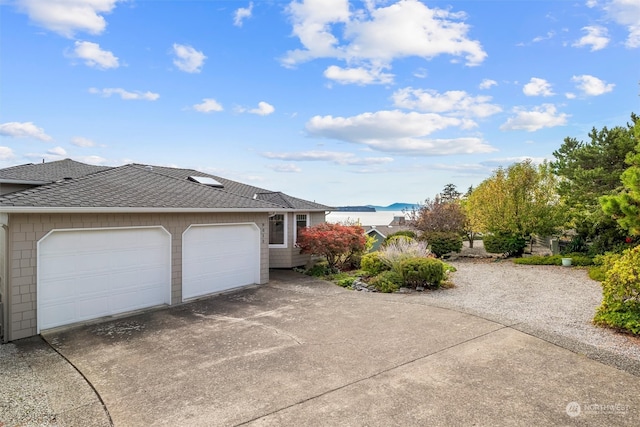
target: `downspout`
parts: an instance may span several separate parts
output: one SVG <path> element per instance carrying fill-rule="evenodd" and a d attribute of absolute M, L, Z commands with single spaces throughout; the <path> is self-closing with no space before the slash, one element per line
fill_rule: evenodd
<path fill-rule="evenodd" d="M 2 230 L 5 238 L 0 240 L 0 256 L 3 260 L 0 260 L 0 343 L 4 343 L 8 342 L 9 314 L 9 290 L 7 276 L 8 250 L 8 213 L 0 213 L 0 226 Z"/>

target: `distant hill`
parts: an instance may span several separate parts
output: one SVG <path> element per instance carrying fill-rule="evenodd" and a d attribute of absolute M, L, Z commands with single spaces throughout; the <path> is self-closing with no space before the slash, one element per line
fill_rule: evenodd
<path fill-rule="evenodd" d="M 417 204 L 409 203 L 403 203 L 397 202 L 387 206 L 377 206 L 369 205 L 367 206 L 373 207 L 378 211 L 405 211 L 403 210 L 409 211 L 414 208 L 418 206 Z"/>
<path fill-rule="evenodd" d="M 409 211 L 413 208 L 419 206 L 415 204 L 405 203 L 393 203 L 393 204 L 386 206 L 369 205 L 363 206 L 345 206 L 337 207 L 337 211 L 350 212 L 371 212 L 378 211 L 376 212 L 385 211 Z"/>

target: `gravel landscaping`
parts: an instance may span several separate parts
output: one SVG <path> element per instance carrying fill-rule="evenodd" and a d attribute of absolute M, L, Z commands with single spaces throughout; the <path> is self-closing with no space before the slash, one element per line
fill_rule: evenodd
<path fill-rule="evenodd" d="M 602 301 L 601 284 L 590 279 L 586 269 L 573 267 L 516 265 L 510 259 L 495 259 L 481 258 L 483 250 L 481 243 L 473 250 L 463 249 L 463 255 L 474 254 L 472 258 L 461 257 L 450 263 L 458 269 L 452 276 L 454 288 L 420 294 L 426 303 L 476 314 L 540 337 L 574 351 L 640 375 L 640 338 L 617 332 L 613 330 L 594 326 L 592 320 L 596 309 Z"/>

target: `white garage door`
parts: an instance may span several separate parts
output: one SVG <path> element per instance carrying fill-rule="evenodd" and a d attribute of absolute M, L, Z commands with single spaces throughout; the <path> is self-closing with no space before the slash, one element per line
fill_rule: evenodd
<path fill-rule="evenodd" d="M 254 223 L 238 224 L 204 225 L 192 225 L 183 233 L 183 275 L 182 279 L 183 291 L 183 300 L 226 290 L 246 285 L 259 283 L 260 271 L 260 230 Z"/>
<path fill-rule="evenodd" d="M 37 291 L 38 311 L 38 331 L 45 329 L 158 305 L 170 304 L 171 282 L 171 270 L 170 235 L 163 227 L 147 227 L 143 228 L 117 228 L 82 230 L 54 230 L 38 242 L 38 287 Z"/>

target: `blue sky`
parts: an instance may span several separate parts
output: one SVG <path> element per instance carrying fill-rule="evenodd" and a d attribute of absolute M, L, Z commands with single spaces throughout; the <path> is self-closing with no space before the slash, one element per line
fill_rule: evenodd
<path fill-rule="evenodd" d="M 0 167 L 68 158 L 95 164 L 118 165 L 135 162 L 197 169 L 329 205 L 413 203 L 435 195 L 449 182 L 464 190 L 483 181 L 496 168 L 526 158 L 549 159 L 567 135 L 585 140 L 591 127 L 625 125 L 632 111 L 640 114 L 640 0 L 517 1 L 319 0 L 271 1 L 107 0 L 0 0 Z"/>

